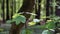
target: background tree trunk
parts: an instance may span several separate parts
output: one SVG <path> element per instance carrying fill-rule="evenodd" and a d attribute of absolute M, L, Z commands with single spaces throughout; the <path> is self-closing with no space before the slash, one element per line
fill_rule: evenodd
<path fill-rule="evenodd" d="M 23 4 L 21 8 L 19 9 L 18 13 L 23 12 L 28 12 L 32 13 L 32 12 L 35 2 L 34 1 L 36 0 L 23 0 Z M 18 25 L 17 25 L 14 23 L 13 22 L 10 32 L 10 34 L 19 34 L 21 30 L 24 25 L 25 24 L 21 23 Z M 29 14 L 24 14 L 26 13 L 22 14 L 28 19 L 29 19 L 31 15 Z M 27 24 L 27 23 L 26 22 L 26 24 Z"/>

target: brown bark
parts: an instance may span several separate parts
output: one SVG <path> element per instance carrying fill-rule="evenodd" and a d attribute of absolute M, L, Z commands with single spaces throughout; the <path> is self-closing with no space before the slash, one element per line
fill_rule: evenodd
<path fill-rule="evenodd" d="M 35 0 L 24 0 L 23 5 L 19 10 L 18 13 L 21 12 L 30 12 L 31 14 L 34 4 Z M 21 23 L 18 25 L 17 26 L 14 22 L 11 27 L 10 33 L 8 34 L 19 34 L 21 30 L 24 25 L 25 24 Z M 28 20 L 30 18 L 30 14 L 23 14 Z"/>
<path fill-rule="evenodd" d="M 25 24 L 21 23 L 18 25 L 17 25 L 14 23 L 13 23 L 10 31 L 9 34 L 19 34 L 20 32 L 20 31 L 24 25 Z"/>
<path fill-rule="evenodd" d="M 24 0 L 22 7 L 19 9 L 18 13 L 21 12 L 28 12 L 32 13 L 33 7 L 35 3 L 35 0 Z M 30 14 L 24 14 L 26 13 L 22 14 L 28 19 L 30 16 Z"/>

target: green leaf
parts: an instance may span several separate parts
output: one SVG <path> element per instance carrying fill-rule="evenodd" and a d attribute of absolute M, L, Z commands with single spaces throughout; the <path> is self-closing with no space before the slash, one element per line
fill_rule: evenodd
<path fill-rule="evenodd" d="M 33 30 L 29 29 L 25 29 L 21 31 L 21 34 L 32 34 L 33 32 Z"/>
<path fill-rule="evenodd" d="M 44 34 L 52 34 L 48 31 L 50 30 L 45 30 L 41 33 Z"/>
<path fill-rule="evenodd" d="M 18 18 L 16 17 L 21 15 L 18 13 L 17 13 L 12 16 L 13 20 L 15 18 Z"/>
<path fill-rule="evenodd" d="M 40 29 L 46 29 L 46 25 L 40 25 Z"/>
<path fill-rule="evenodd" d="M 32 34 L 34 32 L 32 30 L 28 29 L 26 29 L 26 34 Z"/>
<path fill-rule="evenodd" d="M 26 33 L 25 29 L 21 31 L 21 34 L 25 34 Z"/>
<path fill-rule="evenodd" d="M 9 23 L 15 22 L 11 20 L 7 20 L 6 23 L 11 24 Z"/>
<path fill-rule="evenodd" d="M 20 19 L 23 24 L 24 22 L 25 24 L 26 20 L 25 16 L 21 15 L 19 16 L 21 16 Z"/>
<path fill-rule="evenodd" d="M 53 21 L 49 21 L 51 22 L 47 22 L 45 25 L 41 25 L 40 28 L 43 29 L 55 29 L 55 23 Z"/>
<path fill-rule="evenodd" d="M 16 23 L 16 25 L 20 24 L 21 22 L 24 23 L 26 22 L 26 20 L 25 16 L 17 14 L 15 14 L 13 18 L 13 21 L 17 22 Z"/>
<path fill-rule="evenodd" d="M 50 29 L 54 29 L 55 27 L 55 23 L 52 21 L 46 24 L 46 28 Z"/>
<path fill-rule="evenodd" d="M 30 26 L 36 25 L 36 22 L 32 22 L 34 21 L 30 22 L 27 24 Z"/>

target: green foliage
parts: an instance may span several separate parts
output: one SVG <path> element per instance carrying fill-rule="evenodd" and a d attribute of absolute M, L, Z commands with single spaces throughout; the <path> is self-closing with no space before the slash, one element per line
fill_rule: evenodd
<path fill-rule="evenodd" d="M 25 29 L 23 30 L 22 30 L 21 34 L 32 34 L 33 32 L 33 30 L 29 29 Z"/>
<path fill-rule="evenodd" d="M 10 20 L 7 20 L 6 23 L 9 24 L 15 21 Z"/>
<path fill-rule="evenodd" d="M 36 22 L 29 22 L 28 25 L 31 26 L 36 25 Z"/>
<path fill-rule="evenodd" d="M 46 25 L 42 25 L 41 24 L 40 29 L 46 29 Z"/>
<path fill-rule="evenodd" d="M 4 29 L 2 28 L 0 28 L 0 32 L 4 31 Z"/>
<path fill-rule="evenodd" d="M 47 21 L 45 25 L 40 25 L 39 27 L 42 29 L 48 29 L 46 30 L 45 30 L 41 33 L 44 34 L 50 34 L 49 30 L 51 29 L 55 29 L 55 24 L 56 22 L 60 22 L 60 17 L 56 16 L 54 16 L 56 3 L 55 0 L 53 0 L 52 3 L 53 11 L 53 15 L 52 15 L 47 18 L 49 18 L 53 21 L 48 20 L 50 21 Z M 12 19 L 7 21 L 7 23 L 14 23 L 15 21 L 16 25 L 17 25 L 21 23 L 25 23 L 26 21 L 26 20 L 25 16 L 18 14 L 17 15 L 18 10 L 22 7 L 23 3 L 23 0 L 16 0 L 16 14 L 13 15 Z M 46 0 L 43 1 L 43 0 L 41 2 L 41 19 L 46 18 Z M 28 29 L 25 30 L 21 33 L 26 34 L 31 34 L 32 31 Z M 32 21 L 33 22 L 30 22 L 27 24 L 31 26 L 36 25 L 36 23 Z M 28 13 L 34 16 L 36 16 L 36 14 L 32 13 Z M 2 11 L 0 7 L 0 13 L 1 15 Z M 0 29 L 0 31 L 3 31 L 3 29 Z M 60 24 L 57 25 L 60 26 Z M 5 7 L 4 9 L 6 10 Z M 0 6 L 1 7 L 1 3 Z M 11 9 L 11 7 L 9 8 Z M 12 1 L 13 0 L 11 0 L 11 1 Z M 0 2 L 1 2 L 1 1 L 0 0 Z M 14 5 L 13 4 L 13 6 L 14 6 Z M 10 11 L 11 11 L 12 10 L 10 10 Z M 13 11 L 14 11 L 14 10 L 13 9 Z M 6 13 L 6 12 L 5 11 L 5 13 Z M 36 21 L 37 21 L 37 20 L 36 19 Z"/>
<path fill-rule="evenodd" d="M 55 27 L 55 23 L 51 23 L 53 22 L 49 23 L 48 23 L 39 27 L 42 29 L 49 29 L 47 30 L 51 29 L 54 29 Z"/>
<path fill-rule="evenodd" d="M 56 22 L 60 22 L 60 17 L 59 16 L 51 15 L 47 18 L 49 18 L 55 22 L 56 24 Z"/>
<path fill-rule="evenodd" d="M 52 20 L 50 23 L 49 21 L 46 25 L 46 28 L 50 29 L 54 29 L 55 28 L 55 24 Z"/>
<path fill-rule="evenodd" d="M 26 34 L 32 34 L 33 31 L 29 29 L 26 29 Z"/>
<path fill-rule="evenodd" d="M 51 34 L 49 30 L 45 30 L 41 33 L 44 34 Z"/>
<path fill-rule="evenodd" d="M 14 16 L 13 14 L 12 20 L 8 20 L 7 23 L 11 23 L 15 22 L 16 24 L 17 25 L 21 23 L 25 23 L 26 21 L 26 20 L 25 16 L 19 14 L 15 14 Z"/>
<path fill-rule="evenodd" d="M 60 17 L 53 15 L 55 16 L 50 15 L 52 16 L 47 17 L 51 19 L 49 20 L 47 20 L 46 24 L 39 27 L 42 29 L 46 29 L 51 31 L 55 31 L 53 30 L 57 27 L 56 26 L 55 24 L 59 22 L 60 22 Z M 60 24 L 57 24 L 58 27 L 60 27 Z M 46 31 L 43 31 L 44 34 Z M 47 33 L 45 34 L 49 33 L 50 34 L 47 30 Z"/>

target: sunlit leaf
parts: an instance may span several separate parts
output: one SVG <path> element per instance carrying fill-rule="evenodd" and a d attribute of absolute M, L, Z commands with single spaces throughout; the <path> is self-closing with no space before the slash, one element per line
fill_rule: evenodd
<path fill-rule="evenodd" d="M 16 18 L 17 16 L 21 16 L 17 13 L 13 15 L 12 18 Z"/>
<path fill-rule="evenodd" d="M 37 23 L 33 22 L 29 22 L 28 25 L 31 26 L 35 25 Z"/>
<path fill-rule="evenodd" d="M 23 23 L 27 22 L 26 21 L 26 20 L 25 16 L 17 14 L 16 13 L 13 17 L 13 21 L 15 21 L 17 25 L 22 22 Z"/>

